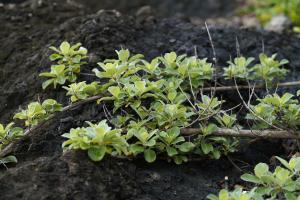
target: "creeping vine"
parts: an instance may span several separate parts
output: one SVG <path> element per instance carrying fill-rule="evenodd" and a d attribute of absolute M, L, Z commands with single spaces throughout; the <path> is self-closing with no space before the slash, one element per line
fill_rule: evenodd
<path fill-rule="evenodd" d="M 66 95 L 70 97 L 71 105 L 64 107 L 52 99 L 47 99 L 43 102 L 34 102 L 29 104 L 27 108 L 15 114 L 14 119 L 24 120 L 25 126 L 29 128 L 11 139 L 13 141 L 24 135 L 32 134 L 40 125 L 53 117 L 56 112 L 62 112 L 82 104 L 95 101 L 99 104 L 104 103 L 112 107 L 112 117 L 95 124 L 87 122 L 89 126 L 74 128 L 63 135 L 67 140 L 62 144 L 65 151 L 75 149 L 87 151 L 89 157 L 95 161 L 100 161 L 107 155 L 129 158 L 143 156 L 147 162 L 154 162 L 159 155 L 180 164 L 198 156 L 216 159 L 236 151 L 240 137 L 299 138 L 297 131 L 300 125 L 300 103 L 293 94 L 286 93 L 282 95 L 276 94 L 269 94 L 259 99 L 248 107 L 248 114 L 241 116 L 233 111 L 241 105 L 230 108 L 226 105 L 226 100 L 204 93 L 209 90 L 219 91 L 226 90 L 252 89 L 252 85 L 241 85 L 218 87 L 209 87 L 213 82 L 216 75 L 215 66 L 206 59 L 201 59 L 196 56 L 178 55 L 174 52 L 167 53 L 147 61 L 142 54 L 132 55 L 128 49 L 118 50 L 116 59 L 108 59 L 98 63 L 99 67 L 92 70 L 95 74 L 95 81 L 88 83 L 86 81 L 76 82 L 87 57 L 87 50 L 79 44 L 72 45 L 64 41 L 59 48 L 51 47 L 54 52 L 49 59 L 54 62 L 50 72 L 44 72 L 39 75 L 48 78 L 43 84 L 43 89 L 47 89 L 52 84 L 56 89 L 59 85 L 67 91 Z M 261 53 L 256 64 L 254 58 L 238 57 L 228 62 L 228 66 L 224 67 L 222 75 L 218 79 L 230 80 L 235 82 L 257 84 L 260 89 L 275 87 L 287 87 L 296 85 L 300 82 L 288 83 L 279 83 L 284 79 L 288 72 L 284 67 L 289 61 L 276 59 L 276 54 L 269 56 Z M 2 146 L 0 157 L 5 158 L 14 146 L 4 140 L 5 136 L 0 138 Z M 4 135 L 8 135 L 12 130 L 10 126 Z M 240 122 L 247 120 L 250 127 Z M 273 129 L 280 126 L 280 130 Z"/>

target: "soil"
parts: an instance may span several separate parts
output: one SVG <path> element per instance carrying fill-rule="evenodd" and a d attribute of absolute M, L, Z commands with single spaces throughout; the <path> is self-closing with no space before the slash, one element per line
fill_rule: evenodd
<path fill-rule="evenodd" d="M 68 1 L 60 0 L 36 1 L 0 6 L 0 122 L 5 123 L 10 121 L 13 114 L 21 106 L 25 106 L 31 101 L 52 97 L 65 104 L 69 103 L 63 90 L 52 90 L 42 91 L 41 86 L 43 79 L 37 75 L 42 71 L 48 70 L 51 63 L 48 60 L 49 52 L 48 47 L 52 45 L 57 46 L 64 40 L 72 42 L 81 42 L 89 51 L 89 64 L 84 67 L 83 72 L 89 72 L 95 67 L 98 61 L 115 56 L 114 50 L 123 47 L 128 48 L 134 53 L 142 53 L 149 58 L 171 51 L 193 55 L 196 51 L 199 57 L 208 57 L 212 62 L 213 52 L 206 28 L 199 26 L 195 26 L 185 17 L 176 17 L 161 19 L 149 14 L 145 15 L 131 16 L 114 11 L 99 11 L 93 14 L 92 4 L 84 5 Z M 59 114 L 49 126 L 29 137 L 23 138 L 13 152 L 19 160 L 18 164 L 14 166 L 2 167 L 0 171 L 0 199 L 28 199 L 32 200 L 53 199 L 88 199 L 123 200 L 138 199 L 144 200 L 169 199 L 204 199 L 208 193 L 215 192 L 226 185 L 231 188 L 241 182 L 239 178 L 241 172 L 225 157 L 217 161 L 192 162 L 178 166 L 164 161 L 158 161 L 153 164 L 147 164 L 141 159 L 131 161 L 114 159 L 108 157 L 100 163 L 91 163 L 83 152 L 70 152 L 63 155 L 61 145 L 64 139 L 60 136 L 74 127 L 83 126 L 85 121 L 96 122 L 104 118 L 103 109 L 100 105 L 88 104 L 68 112 Z M 262 31 L 244 29 L 209 27 L 218 60 L 218 66 L 225 65 L 226 61 L 240 53 L 246 56 L 256 57 L 263 51 L 269 54 L 278 53 L 278 58 L 287 58 L 290 62 L 289 67 L 292 73 L 288 80 L 297 80 L 300 67 L 300 38 L 290 33 L 281 35 Z M 261 161 L 268 162 L 272 156 L 284 154 L 280 140 L 270 141 L 264 140 L 253 143 L 230 157 L 241 168 L 246 171 L 251 169 L 254 164 Z M 239 101 L 235 93 L 223 93 L 228 101 Z M 224 183 L 224 176 L 230 177 L 228 183 Z M 80 77 L 81 80 L 91 80 L 91 77 Z"/>
<path fill-rule="evenodd" d="M 194 0 L 166 0 L 162 1 L 158 0 L 146 0 L 148 1 L 140 0 L 69 0 L 68 2 L 71 4 L 81 4 L 81 6 L 86 8 L 93 12 L 103 9 L 109 10 L 110 9 L 115 9 L 123 13 L 134 15 L 143 7 L 150 7 L 155 10 L 155 15 L 161 17 L 168 17 L 176 15 L 191 16 L 196 16 L 204 18 L 210 18 L 214 17 L 227 16 L 233 15 L 234 12 L 238 5 L 242 4 L 242 0 L 200 0 L 202 1 Z M 0 0 L 0 3 L 21 3 L 26 0 Z M 43 3 L 43 0 L 39 1 Z"/>

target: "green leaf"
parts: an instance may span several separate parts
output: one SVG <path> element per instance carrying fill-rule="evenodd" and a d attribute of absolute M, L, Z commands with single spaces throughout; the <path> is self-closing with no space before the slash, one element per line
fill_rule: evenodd
<path fill-rule="evenodd" d="M 250 174 L 243 174 L 241 177 L 241 179 L 245 181 L 254 183 L 259 184 L 261 183 L 261 180 L 257 177 Z"/>
<path fill-rule="evenodd" d="M 206 198 L 210 200 L 219 200 L 219 199 L 216 195 L 210 194 L 206 197 Z"/>
<path fill-rule="evenodd" d="M 106 153 L 106 146 L 101 146 L 97 147 L 93 147 L 88 149 L 88 155 L 91 160 L 96 161 L 101 161 L 104 157 Z"/>
<path fill-rule="evenodd" d="M 294 181 L 288 181 L 288 182 L 287 184 L 285 181 L 281 183 L 284 184 L 283 189 L 290 192 L 294 192 L 295 191 L 297 186 L 296 185 Z"/>
<path fill-rule="evenodd" d="M 166 149 L 168 156 L 172 157 L 177 154 L 178 154 L 177 150 L 173 147 L 171 147 L 167 146 Z"/>
<path fill-rule="evenodd" d="M 14 156 L 6 156 L 8 157 L 0 158 L 0 166 L 2 164 L 13 163 L 17 163 L 18 162 L 16 157 Z"/>
<path fill-rule="evenodd" d="M 294 195 L 295 194 L 288 192 L 290 193 L 285 193 L 285 196 L 286 200 L 296 200 L 300 198 L 298 198 Z"/>
<path fill-rule="evenodd" d="M 82 55 L 86 55 L 88 52 L 86 48 L 82 47 L 80 47 L 78 51 L 78 53 L 80 53 Z"/>
<path fill-rule="evenodd" d="M 118 99 L 121 92 L 121 91 L 120 87 L 116 86 L 112 86 L 108 88 L 108 90 L 114 97 Z"/>
<path fill-rule="evenodd" d="M 271 191 L 272 193 L 273 188 L 271 187 L 265 186 L 267 187 L 259 187 L 255 189 L 255 193 L 260 194 L 262 196 L 266 195 L 270 195 Z"/>
<path fill-rule="evenodd" d="M 156 159 L 156 155 L 155 151 L 154 151 L 151 149 L 146 149 L 144 152 L 144 156 L 146 161 L 149 163 L 151 163 L 155 161 Z"/>
<path fill-rule="evenodd" d="M 49 85 L 53 84 L 54 80 L 52 79 L 50 79 L 42 83 L 42 87 L 44 91 Z"/>
<path fill-rule="evenodd" d="M 151 147 L 155 146 L 156 142 L 156 138 L 153 138 L 149 140 L 144 143 L 144 146 Z"/>
<path fill-rule="evenodd" d="M 293 157 L 295 158 L 291 158 L 289 162 L 289 166 L 291 170 L 292 169 L 298 172 L 300 172 L 300 157 Z"/>
<path fill-rule="evenodd" d="M 267 164 L 263 163 L 260 163 L 256 165 L 254 169 L 254 172 L 257 177 L 260 178 L 266 174 L 268 171 L 269 173 L 269 166 Z"/>
<path fill-rule="evenodd" d="M 5 130 L 4 126 L 0 123 L 0 133 L 5 131 Z"/>
<path fill-rule="evenodd" d="M 178 67 L 178 71 L 183 77 L 185 75 L 188 69 L 188 65 L 184 64 L 182 64 Z"/>
<path fill-rule="evenodd" d="M 208 143 L 203 140 L 202 140 L 200 144 L 202 150 L 204 154 L 208 154 L 208 153 L 213 151 L 213 147 L 212 144 Z"/>
<path fill-rule="evenodd" d="M 135 155 L 143 152 L 144 151 L 144 147 L 140 145 L 136 144 L 132 144 L 131 146 L 130 144 L 130 150 L 134 155 L 135 153 Z"/>
<path fill-rule="evenodd" d="M 218 130 L 218 127 L 214 124 L 210 123 L 207 128 L 207 133 L 210 134 Z"/>
<path fill-rule="evenodd" d="M 219 192 L 219 200 L 229 200 L 229 195 L 227 190 L 223 189 Z"/>
<path fill-rule="evenodd" d="M 167 130 L 167 134 L 170 138 L 174 139 L 178 137 L 180 134 L 180 128 L 175 126 Z"/>
<path fill-rule="evenodd" d="M 92 96 L 96 94 L 96 86 L 91 84 L 87 84 L 83 89 L 83 92 L 89 95 L 90 96 Z"/>
<path fill-rule="evenodd" d="M 185 152 L 189 152 L 196 146 L 191 142 L 186 142 L 178 146 L 180 150 L 181 151 L 187 153 Z"/>
<path fill-rule="evenodd" d="M 22 120 L 27 119 L 26 111 L 22 111 L 20 112 L 15 114 L 13 118 L 14 119 L 21 119 Z"/>
<path fill-rule="evenodd" d="M 281 167 L 276 167 L 275 172 L 276 179 L 280 182 L 278 183 L 283 186 L 288 181 L 290 173 L 290 171 L 285 169 Z M 292 186 L 294 186 L 293 184 Z"/>
<path fill-rule="evenodd" d="M 61 53 L 56 47 L 52 46 L 50 46 L 49 49 L 51 49 L 51 50 L 56 52 L 57 53 Z"/>
<path fill-rule="evenodd" d="M 281 163 L 283 165 L 288 169 L 294 169 L 292 168 L 291 167 L 287 161 L 277 156 L 276 155 L 276 159 L 278 159 Z"/>
<path fill-rule="evenodd" d="M 130 53 L 128 49 L 123 49 L 119 51 L 116 51 L 118 55 L 120 61 L 124 62 L 128 60 L 130 56 Z"/>
<path fill-rule="evenodd" d="M 63 55 L 64 54 L 68 54 L 70 49 L 70 44 L 67 42 L 63 42 L 62 44 L 61 42 L 60 49 Z"/>
<path fill-rule="evenodd" d="M 294 95 L 289 93 L 285 93 L 281 98 L 282 102 L 282 104 L 284 104 L 291 100 L 292 99 Z"/>
<path fill-rule="evenodd" d="M 62 58 L 62 56 L 58 54 L 53 54 L 50 56 L 50 60 L 53 61 L 57 60 L 61 58 Z"/>
<path fill-rule="evenodd" d="M 143 93 L 145 92 L 146 88 L 146 82 L 144 81 L 137 81 L 133 84 L 135 84 L 135 88 L 137 89 L 138 93 L 142 94 Z"/>
<path fill-rule="evenodd" d="M 219 159 L 221 156 L 221 152 L 219 150 L 215 149 L 212 151 L 212 155 L 214 159 Z"/>
<path fill-rule="evenodd" d="M 174 162 L 178 165 L 184 163 L 182 162 L 187 162 L 188 160 L 186 156 L 181 155 L 177 155 L 173 157 Z"/>
<path fill-rule="evenodd" d="M 169 64 L 174 63 L 176 61 L 177 55 L 175 52 L 169 52 L 171 53 L 166 53 L 164 57 Z"/>
<path fill-rule="evenodd" d="M 42 106 L 46 111 L 51 113 L 55 112 L 62 111 L 62 105 L 58 103 L 57 102 L 56 100 L 52 99 L 46 99 L 42 104 Z"/>
<path fill-rule="evenodd" d="M 173 102 L 174 99 L 176 98 L 177 94 L 176 90 L 173 90 L 167 94 L 169 95 L 167 96 L 170 101 Z"/>

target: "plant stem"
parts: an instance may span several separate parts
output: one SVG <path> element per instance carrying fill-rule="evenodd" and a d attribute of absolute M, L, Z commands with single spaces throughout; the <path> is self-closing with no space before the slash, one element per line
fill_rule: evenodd
<path fill-rule="evenodd" d="M 88 103 L 95 101 L 96 101 L 101 98 L 102 98 L 102 95 L 100 95 L 96 96 L 90 97 L 86 99 L 64 107 L 61 112 L 65 112 L 74 109 L 79 106 Z M 45 127 L 53 120 L 56 115 L 53 115 L 45 121 L 44 121 L 37 125 L 33 127 L 27 129 L 24 133 L 24 137 L 28 136 L 30 134 L 34 133 L 34 132 L 44 128 Z M 9 154 L 17 144 L 18 141 L 13 141 L 2 149 L 0 152 L 0 158 L 5 156 Z"/>
<path fill-rule="evenodd" d="M 294 133 L 287 131 L 277 130 L 242 130 L 238 131 L 233 129 L 219 129 L 219 130 L 211 134 L 215 136 L 233 137 L 237 137 L 260 138 L 264 138 L 285 139 L 300 139 L 300 132 L 294 132 Z M 74 109 L 79 106 L 95 101 L 102 98 L 102 94 L 97 96 L 94 96 L 78 102 L 67 106 L 62 109 L 62 112 L 66 112 L 66 111 Z M 232 86 L 216 87 L 202 88 L 203 91 L 213 90 L 218 91 L 226 91 L 240 89 L 249 89 L 249 85 L 245 86 Z M 55 116 L 55 115 L 46 121 L 42 122 L 36 126 L 31 129 L 29 129 L 24 132 L 24 136 L 31 134 L 47 125 Z M 0 157 L 3 157 L 9 154 L 17 143 L 17 141 L 14 141 L 5 147 L 0 152 Z M 200 129 L 196 128 L 185 128 L 181 130 L 182 135 L 194 135 L 200 133 Z M 278 87 L 291 87 L 295 86 L 300 85 L 300 81 L 290 82 L 282 83 L 278 84 Z M 266 88 L 263 86 L 257 86 L 256 89 L 261 89 Z"/>
<path fill-rule="evenodd" d="M 210 90 L 217 91 L 229 91 L 238 89 L 239 90 L 243 90 L 251 88 L 251 86 L 247 85 L 241 85 L 237 86 L 228 86 L 212 87 L 208 87 L 202 88 L 202 91 L 212 91 Z M 292 81 L 294 82 L 289 82 L 281 83 L 277 84 L 277 87 L 287 88 L 288 87 L 300 86 L 300 81 Z M 265 85 L 258 85 L 260 86 L 256 86 L 255 89 L 259 90 L 264 89 L 266 89 Z"/>
<path fill-rule="evenodd" d="M 300 139 L 300 132 L 293 132 L 277 130 L 239 130 L 231 129 L 221 128 L 211 134 L 211 136 L 233 137 L 252 138 L 259 138 L 278 139 Z M 200 128 L 183 128 L 185 129 L 181 129 L 181 134 L 187 136 L 200 134 Z M 0 157 L 3 157 L 9 154 L 17 143 L 17 141 L 14 141 L 4 148 L 0 153 Z M 25 132 L 25 136 L 38 130 L 44 127 L 47 123 L 45 122 L 38 125 L 36 126 L 32 129 Z"/>
<path fill-rule="evenodd" d="M 263 138 L 282 139 L 300 139 L 300 132 L 291 132 L 283 130 L 239 130 L 223 128 L 221 128 L 211 134 L 213 136 L 233 137 L 255 138 Z M 191 135 L 195 135 L 200 133 L 200 129 L 198 128 L 184 128 L 186 129 L 181 129 L 181 134 L 186 136 Z"/>

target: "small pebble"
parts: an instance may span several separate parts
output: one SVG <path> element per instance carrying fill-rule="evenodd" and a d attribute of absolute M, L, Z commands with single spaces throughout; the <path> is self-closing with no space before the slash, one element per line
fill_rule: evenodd
<path fill-rule="evenodd" d="M 271 20 L 266 26 L 266 30 L 281 33 L 285 30 L 286 30 L 290 28 L 292 24 L 291 20 L 286 16 L 284 15 L 276 15 L 278 16 L 274 16 Z"/>

